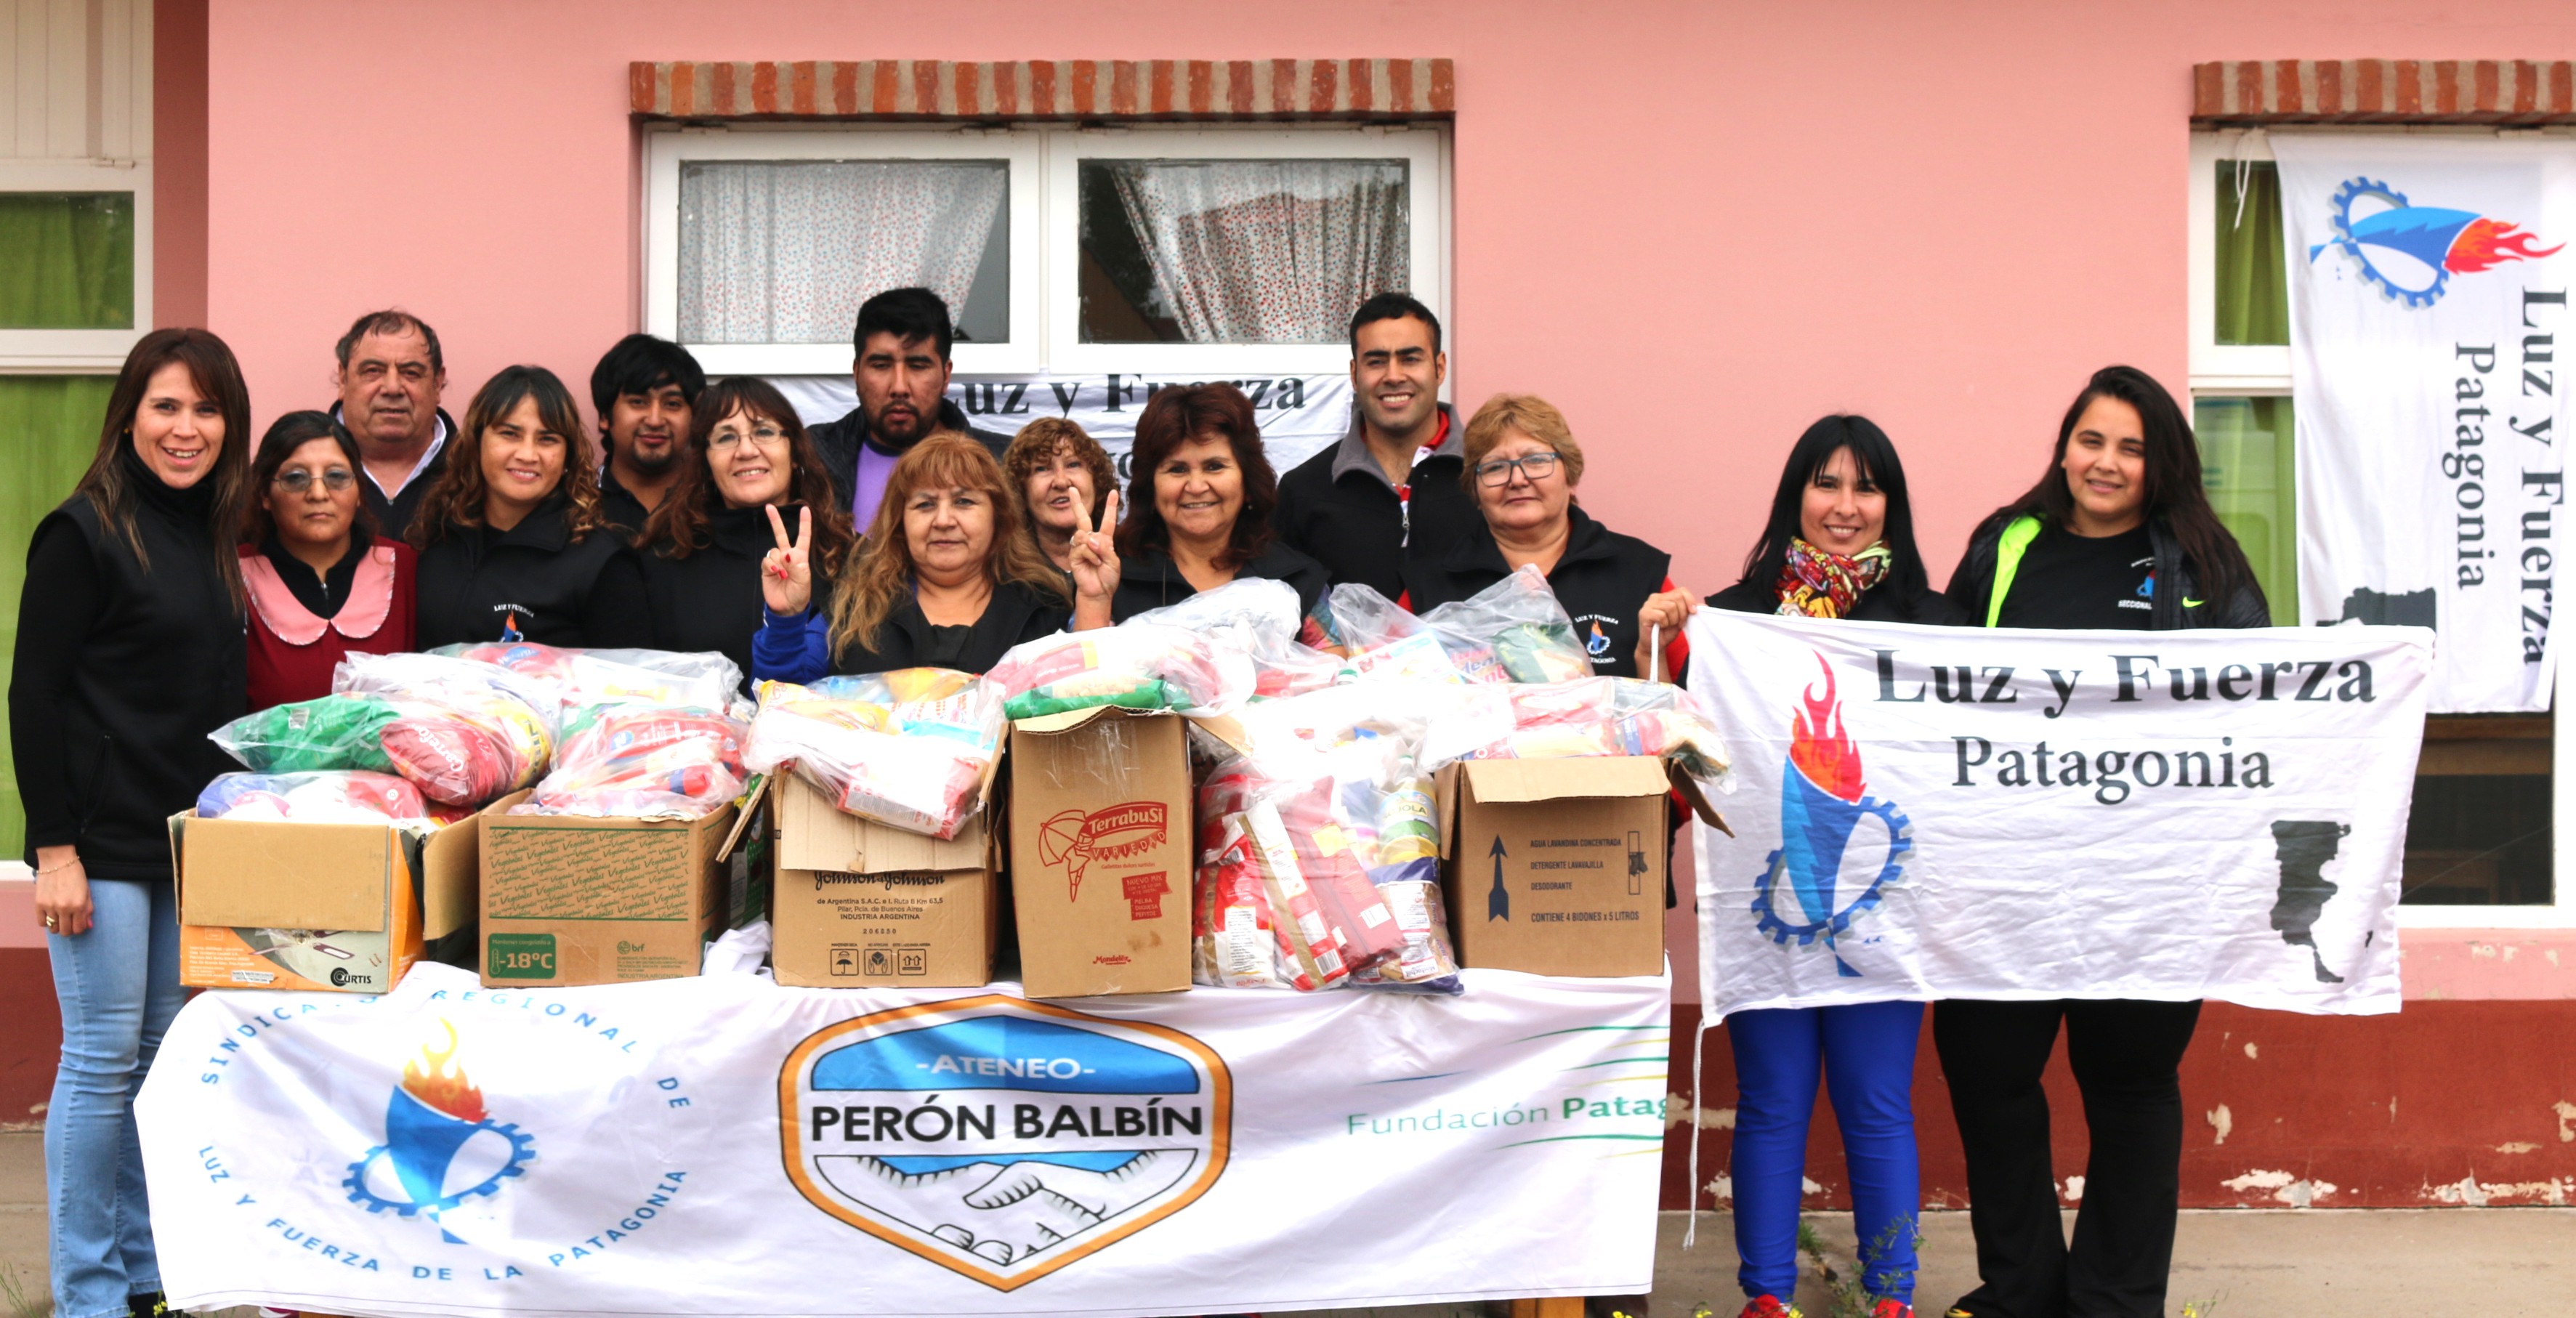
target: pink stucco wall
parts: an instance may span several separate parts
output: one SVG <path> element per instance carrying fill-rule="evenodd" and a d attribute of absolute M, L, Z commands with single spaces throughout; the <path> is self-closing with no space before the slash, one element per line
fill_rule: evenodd
<path fill-rule="evenodd" d="M 1457 68 L 1454 360 L 1458 398 L 1533 389 L 1563 405 L 1593 456 L 1585 500 L 1611 523 L 1672 549 L 1683 581 L 1706 589 L 1731 581 L 1788 441 L 1817 414 L 1851 408 L 1879 418 L 1911 459 L 1925 553 L 1943 579 L 1974 519 L 2035 477 L 2062 405 L 2092 367 L 2127 360 L 2183 385 L 2188 76 L 2194 60 L 2335 57 L 2564 59 L 2576 54 L 2576 13 L 2561 0 L 2362 0 L 2330 6 L 2274 0 L 2171 0 L 2151 5 L 1653 2 L 1570 7 L 1529 0 L 1018 0 L 888 8 L 811 0 L 454 1 L 402 8 L 211 0 L 208 321 L 240 348 L 263 417 L 327 397 L 328 342 L 358 309 L 395 302 L 428 316 L 447 338 L 454 405 L 498 365 L 536 360 L 578 379 L 608 342 L 638 324 L 634 137 L 624 110 L 630 59 L 1454 57 Z"/>

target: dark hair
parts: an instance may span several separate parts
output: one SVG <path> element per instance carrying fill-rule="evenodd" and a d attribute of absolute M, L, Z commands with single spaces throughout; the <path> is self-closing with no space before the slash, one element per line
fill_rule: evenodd
<path fill-rule="evenodd" d="M 243 523 L 242 544 L 262 545 L 275 530 L 266 496 L 276 475 L 297 449 L 317 439 L 332 439 L 348 463 L 353 476 L 365 480 L 365 468 L 353 434 L 324 411 L 300 410 L 280 416 L 264 433 L 252 464 Z M 361 496 L 352 525 L 365 528 L 372 535 L 376 528 L 374 517 Z"/>
<path fill-rule="evenodd" d="M 339 367 L 344 370 L 348 367 L 355 345 L 369 334 L 395 335 L 407 332 L 417 332 L 425 341 L 434 374 L 444 375 L 443 354 L 438 336 L 428 323 L 412 314 L 398 309 L 388 309 L 361 314 L 337 342 L 335 352 Z"/>
<path fill-rule="evenodd" d="M 2154 378 L 2133 367 L 2114 365 L 2096 371 L 2063 416 L 2048 470 L 2029 491 L 1988 517 L 1978 530 L 1980 535 L 2022 516 L 2035 516 L 2051 527 L 2069 527 L 2076 507 L 2062 464 L 2070 440 L 2088 406 L 2105 396 L 2127 403 L 2139 413 L 2145 450 L 2144 511 L 2150 521 L 2162 521 L 2178 542 L 2199 588 L 2220 606 L 2257 582 L 2237 541 L 2219 521 L 2206 496 L 2200 458 L 2193 429 L 2175 398 Z"/>
<path fill-rule="evenodd" d="M 1130 455 L 1130 484 L 1125 500 L 1124 519 L 1115 536 L 1120 553 L 1169 552 L 1169 532 L 1154 499 L 1155 471 L 1183 442 L 1212 431 L 1227 439 L 1242 475 L 1243 499 L 1219 567 L 1236 570 L 1266 550 L 1272 539 L 1271 517 L 1277 501 L 1277 477 L 1266 457 L 1250 400 L 1230 382 L 1164 387 L 1153 394 L 1137 419 Z"/>
<path fill-rule="evenodd" d="M 524 401 L 534 399 L 542 426 L 563 436 L 566 447 L 563 471 L 551 496 L 566 499 L 569 540 L 578 544 L 588 533 L 606 526 L 597 472 L 589 457 L 577 405 L 557 375 L 542 366 L 514 365 L 501 369 L 476 392 L 455 435 L 451 436 L 445 468 L 416 511 L 409 531 L 412 545 L 423 550 L 455 528 L 483 526 L 487 488 L 480 460 L 483 433 L 510 415 Z"/>
<path fill-rule="evenodd" d="M 645 333 L 633 333 L 619 340 L 598 362 L 590 378 L 591 395 L 602 432 L 606 431 L 614 402 L 622 396 L 646 394 L 674 384 L 693 406 L 708 384 L 697 360 L 681 346 Z"/>
<path fill-rule="evenodd" d="M 1440 322 L 1428 307 L 1406 293 L 1390 291 L 1376 294 L 1361 304 L 1350 321 L 1349 334 L 1353 351 L 1357 351 L 1356 334 L 1361 327 L 1377 321 L 1410 318 L 1421 320 L 1431 329 L 1433 353 L 1441 352 L 1442 333 Z"/>
<path fill-rule="evenodd" d="M 1930 591 L 1928 576 L 1916 544 L 1906 479 L 1896 448 L 1881 428 L 1863 416 L 1843 414 L 1825 416 L 1807 428 L 1793 446 L 1782 473 L 1764 531 L 1745 560 L 1743 581 L 1766 591 L 1773 589 L 1786 567 L 1791 540 L 1802 534 L 1804 491 L 1839 451 L 1849 450 L 1860 478 L 1876 486 L 1887 499 L 1881 540 L 1891 552 L 1887 575 L 1879 587 L 1907 607 Z"/>
<path fill-rule="evenodd" d="M 636 544 L 675 561 L 710 546 L 709 522 L 722 507 L 722 494 L 712 477 L 713 452 L 706 443 L 714 427 L 738 411 L 775 421 L 790 441 L 788 501 L 814 510 L 810 559 L 817 580 L 834 578 L 853 539 L 849 511 L 833 494 L 833 485 L 816 447 L 790 403 L 773 385 L 758 377 L 735 377 L 716 382 L 702 393 L 693 406 L 689 448 L 699 460 L 684 463 L 670 491 L 645 522 Z"/>
<path fill-rule="evenodd" d="M 163 328 L 144 335 L 129 352 L 113 388 L 92 462 L 74 489 L 86 497 L 105 530 L 123 540 L 146 572 L 151 568 L 135 520 L 131 474 L 120 453 L 132 449 L 132 429 L 153 375 L 173 363 L 186 366 L 198 393 L 215 402 L 224 417 L 224 437 L 216 450 L 214 467 L 200 482 L 212 482 L 211 535 L 219 573 L 237 608 L 244 599 L 235 541 L 248 488 L 250 412 L 246 386 L 233 353 L 218 336 L 199 328 Z"/>
<path fill-rule="evenodd" d="M 909 287 L 888 290 L 870 297 L 859 307 L 853 338 L 854 354 L 864 355 L 866 342 L 873 334 L 890 333 L 905 345 L 925 337 L 932 340 L 943 363 L 950 359 L 954 331 L 948 306 L 937 294 L 926 288 Z"/>

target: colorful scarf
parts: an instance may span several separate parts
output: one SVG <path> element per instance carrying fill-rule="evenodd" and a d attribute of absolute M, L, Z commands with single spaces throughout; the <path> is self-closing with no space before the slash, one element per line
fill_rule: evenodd
<path fill-rule="evenodd" d="M 1823 551 L 1800 537 L 1793 537 L 1776 591 L 1779 599 L 1777 615 L 1834 618 L 1848 616 L 1862 594 L 1884 579 L 1893 556 L 1884 542 L 1874 543 L 1856 555 L 1846 557 Z"/>

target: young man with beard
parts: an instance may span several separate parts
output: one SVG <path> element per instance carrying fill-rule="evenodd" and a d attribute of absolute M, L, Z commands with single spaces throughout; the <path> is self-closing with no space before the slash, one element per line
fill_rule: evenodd
<path fill-rule="evenodd" d="M 439 406 L 446 379 L 439 339 L 427 322 L 401 310 L 382 310 L 361 315 L 335 345 L 337 402 L 329 410 L 354 435 L 363 461 L 362 500 L 383 535 L 401 540 L 422 497 L 444 470 L 448 440 L 456 433 L 455 423 Z"/>
<path fill-rule="evenodd" d="M 692 355 L 676 344 L 638 332 L 622 339 L 600 359 L 591 376 L 591 391 L 607 458 L 601 478 L 602 503 L 610 522 L 629 534 L 638 531 L 678 478 L 691 426 L 692 408 L 705 386 L 705 374 Z"/>
<path fill-rule="evenodd" d="M 971 428 L 963 411 L 944 396 L 954 367 L 950 358 L 954 330 L 947 305 L 926 288 L 900 288 L 877 294 L 859 307 L 854 335 L 854 379 L 860 405 L 843 418 L 811 427 L 809 433 L 859 534 L 866 535 L 896 460 L 923 437 L 942 429 L 965 433 L 987 448 L 998 462 L 1007 452 L 1011 436 Z"/>
<path fill-rule="evenodd" d="M 1482 533 L 1483 521 L 1464 485 L 1461 434 L 1450 408 L 1436 398 L 1447 370 L 1439 321 L 1425 305 L 1403 293 L 1387 292 L 1368 299 L 1354 314 L 1350 328 L 1355 409 L 1350 429 L 1336 445 L 1316 454 L 1281 478 L 1272 523 L 1282 541 L 1324 564 L 1334 583 L 1363 582 L 1393 600 L 1405 590 L 1404 566 L 1410 557 L 1438 557 L 1455 544 Z"/>

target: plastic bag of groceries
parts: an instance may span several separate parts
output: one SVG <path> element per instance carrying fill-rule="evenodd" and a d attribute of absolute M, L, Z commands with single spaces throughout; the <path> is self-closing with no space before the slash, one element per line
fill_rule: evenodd
<path fill-rule="evenodd" d="M 250 770 L 261 775 L 356 770 L 390 774 L 395 768 L 382 749 L 382 729 L 405 712 L 395 701 L 380 695 L 349 693 L 279 705 L 237 718 L 209 734 L 210 739 Z"/>
<path fill-rule="evenodd" d="M 417 784 L 429 800 L 455 805 L 475 805 L 533 784 L 547 766 L 557 733 L 557 705 L 547 690 L 500 666 L 455 657 L 407 653 L 384 655 L 352 655 L 336 666 L 334 693 L 379 696 L 395 705 L 399 715 L 382 726 L 378 742 L 395 771 Z"/>
<path fill-rule="evenodd" d="M 1353 678 L 1394 677 L 1476 682 L 1553 682 L 1591 676 L 1585 645 L 1539 570 L 1527 565 L 1476 595 L 1409 617 L 1369 587 L 1352 582 L 1334 589 L 1331 611 L 1352 649 L 1344 673 Z"/>
<path fill-rule="evenodd" d="M 587 706 L 623 704 L 724 709 L 737 699 L 743 675 L 730 659 L 716 652 L 679 652 L 644 649 L 573 649 L 521 641 L 447 645 L 429 653 L 496 664 L 548 690 L 570 718 L 571 712 Z"/>
<path fill-rule="evenodd" d="M 713 813 L 742 794 L 746 772 L 743 755 L 749 727 L 719 709 L 633 704 L 585 706 L 580 728 L 567 731 L 549 773 L 512 813 L 659 819 L 697 819 Z"/>
<path fill-rule="evenodd" d="M 1427 716 L 1420 761 L 1428 771 L 1460 759 L 1559 758 L 1594 756 L 1654 756 L 1666 759 L 1692 777 L 1730 791 L 1732 784 L 1729 760 L 1713 721 L 1697 698 L 1682 687 L 1624 678 L 1596 677 L 1556 683 L 1471 686 L 1426 694 L 1420 702 Z"/>
<path fill-rule="evenodd" d="M 1196 593 L 1179 602 L 1133 615 L 1128 625 L 1178 627 L 1250 656 L 1255 670 L 1251 699 L 1276 699 L 1330 686 L 1341 669 L 1342 659 L 1306 643 L 1318 637 L 1309 620 L 1300 617 L 1296 589 L 1281 581 L 1256 578 L 1241 578 L 1213 589 Z"/>
<path fill-rule="evenodd" d="M 417 787 L 406 779 L 386 773 L 355 771 L 319 771 L 298 773 L 228 773 L 217 776 L 201 792 L 195 807 L 200 819 L 228 818 L 243 821 L 381 824 L 430 820 L 431 812 Z"/>
<path fill-rule="evenodd" d="M 1258 683 L 1257 668 L 1249 652 L 1172 623 L 1130 621 L 1113 627 L 1051 635 L 1012 648 L 987 676 L 1003 694 L 1007 716 L 1013 720 L 1106 705 L 1199 714 L 1227 714 L 1249 697 Z"/>
<path fill-rule="evenodd" d="M 987 680 L 949 670 L 918 668 L 857 677 L 830 677 L 809 685 L 765 681 L 745 748 L 744 763 L 753 772 L 770 772 L 792 763 L 798 775 L 826 793 L 841 811 L 941 839 L 951 839 L 980 806 L 982 783 L 998 755 L 1006 722 L 1000 690 Z"/>

